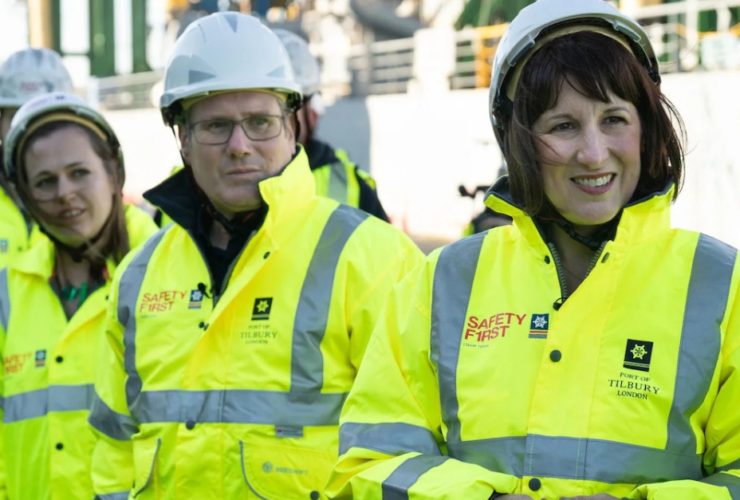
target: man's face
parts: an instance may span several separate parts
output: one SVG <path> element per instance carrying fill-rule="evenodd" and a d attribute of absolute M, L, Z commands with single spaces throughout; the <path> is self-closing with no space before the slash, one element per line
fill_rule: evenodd
<path fill-rule="evenodd" d="M 263 204 L 258 187 L 260 181 L 279 174 L 292 157 L 295 150 L 294 132 L 279 100 L 275 95 L 262 92 L 241 91 L 212 96 L 195 103 L 190 110 L 187 125 L 180 128 L 179 134 L 183 156 L 192 169 L 195 180 L 219 212 L 230 219 L 236 213 L 257 209 Z M 258 138 L 260 128 L 270 123 L 277 127 L 278 134 L 266 140 L 250 139 L 245 131 L 245 127 L 253 137 Z M 204 144 L 214 137 L 230 122 L 238 122 L 223 144 Z"/>

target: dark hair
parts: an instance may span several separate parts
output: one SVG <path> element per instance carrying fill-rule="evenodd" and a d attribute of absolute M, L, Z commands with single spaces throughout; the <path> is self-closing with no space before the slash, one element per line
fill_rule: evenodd
<path fill-rule="evenodd" d="M 542 175 L 538 165 L 535 145 L 537 140 L 532 130 L 533 125 L 544 112 L 555 106 L 562 86 L 568 84 L 586 97 L 608 103 L 609 92 L 634 105 L 638 112 L 642 130 L 641 145 L 641 174 L 632 200 L 663 190 L 670 181 L 676 184 L 675 198 L 681 186 L 683 173 L 683 141 L 685 137 L 683 122 L 675 108 L 662 93 L 638 59 L 616 40 L 594 32 L 584 31 L 558 37 L 547 43 L 534 54 L 524 68 L 516 90 L 512 113 L 504 125 L 506 130 L 504 152 L 508 166 L 512 198 L 530 215 L 537 215 L 548 204 L 544 194 Z"/>
<path fill-rule="evenodd" d="M 36 221 L 43 227 L 41 212 L 38 203 L 31 195 L 27 172 L 25 166 L 25 154 L 34 142 L 64 128 L 76 128 L 83 131 L 88 138 L 91 146 L 96 155 L 100 158 L 112 184 L 114 193 L 111 213 L 96 240 L 86 243 L 85 247 L 84 256 L 95 265 L 104 267 L 106 258 L 112 258 L 117 265 L 129 251 L 130 247 L 122 197 L 122 181 L 119 174 L 119 160 L 116 153 L 111 145 L 85 126 L 73 122 L 55 121 L 43 125 L 34 131 L 25 142 L 23 150 L 19 152 L 19 166 L 17 178 L 18 191 L 24 205 Z"/>

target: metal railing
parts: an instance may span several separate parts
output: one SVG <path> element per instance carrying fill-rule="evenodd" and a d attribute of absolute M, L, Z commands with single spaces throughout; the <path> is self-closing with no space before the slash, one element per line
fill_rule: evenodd
<path fill-rule="evenodd" d="M 732 15 L 730 8 L 740 7 L 740 0 L 687 0 L 680 2 L 646 6 L 630 12 L 645 28 L 656 52 L 663 73 L 688 71 L 703 67 L 707 69 L 740 68 L 740 24 L 731 25 Z M 353 47 L 347 61 L 349 83 L 332 82 L 332 90 L 341 89 L 354 95 L 406 93 L 412 81 L 426 78 L 415 66 L 416 37 L 396 40 L 375 42 Z M 448 82 L 448 89 L 484 88 L 489 85 L 493 55 L 507 24 L 476 28 L 470 28 L 454 33 L 454 49 L 449 74 L 444 75 Z M 157 96 L 152 95 L 152 88 L 162 79 L 162 71 L 96 79 L 91 84 L 90 96 L 104 108 L 115 109 L 152 106 Z M 716 20 L 717 30 L 703 33 L 698 30 L 701 13 L 711 13 Z"/>

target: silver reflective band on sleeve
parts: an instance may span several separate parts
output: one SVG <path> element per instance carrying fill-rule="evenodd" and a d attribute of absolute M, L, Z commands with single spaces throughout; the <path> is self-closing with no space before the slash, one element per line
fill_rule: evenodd
<path fill-rule="evenodd" d="M 142 391 L 131 409 L 132 415 L 140 423 L 163 422 L 218 422 L 305 426 L 334 425 L 338 424 L 339 414 L 347 394 L 315 394 L 310 398 L 303 396 L 296 398 L 291 393 L 274 391 L 234 390 L 195 391 L 174 390 L 170 391 Z"/>
<path fill-rule="evenodd" d="M 364 424 L 352 423 L 344 423 L 340 429 L 340 454 L 344 453 L 353 447 L 359 447 L 393 455 L 399 455 L 409 452 L 418 452 L 425 455 L 440 455 L 440 451 L 432 433 L 427 429 L 418 426 L 402 423 Z"/>
<path fill-rule="evenodd" d="M 448 443 L 450 455 L 463 461 L 477 464 L 492 470 L 516 476 L 552 477 L 581 480 L 591 480 L 609 483 L 641 484 L 678 478 L 687 479 L 701 479 L 701 456 L 695 454 L 683 456 L 671 456 L 667 460 L 665 450 L 645 447 L 612 441 L 583 438 L 554 437 L 531 434 L 526 436 Z"/>
<path fill-rule="evenodd" d="M 419 477 L 431 469 L 440 465 L 446 461 L 449 457 L 437 456 L 428 456 L 420 455 L 408 459 L 398 466 L 382 484 L 382 500 L 409 500 L 408 489 L 415 484 Z"/>
<path fill-rule="evenodd" d="M 486 233 L 479 233 L 446 247 L 442 250 L 434 272 L 431 327 L 431 343 L 430 350 L 433 363 L 437 366 L 443 417 L 448 427 L 448 441 L 460 442 L 460 424 L 458 416 L 458 404 L 456 388 L 457 364 L 460 347 L 460 334 L 464 329 L 468 305 L 482 245 Z"/>
<path fill-rule="evenodd" d="M 473 441 L 461 441 L 456 390 L 457 358 L 460 346 L 460 338 L 478 258 L 475 241 L 469 238 L 442 251 L 435 273 L 432 319 L 432 360 L 437 360 L 443 415 L 448 426 L 448 453 L 452 457 L 504 473 L 519 476 L 555 477 L 615 483 L 641 484 L 681 478 L 700 480 L 703 476 L 701 455 L 696 453 L 696 439 L 687 419 L 703 401 L 710 385 L 719 354 L 721 334 L 720 327 L 726 308 L 737 250 L 702 234 L 697 242 L 688 289 L 676 374 L 675 394 L 667 424 L 668 437 L 665 450 L 606 440 L 533 435 Z"/>
<path fill-rule="evenodd" d="M 10 423 L 46 415 L 50 412 L 61 412 L 83 410 L 90 410 L 94 391 L 92 384 L 68 386 L 57 385 L 42 389 L 5 397 L 4 423 Z"/>
<path fill-rule="evenodd" d="M 6 333 L 7 333 L 9 323 L 10 303 L 8 284 L 8 272 L 7 268 L 3 268 L 0 272 L 0 324 Z"/>
<path fill-rule="evenodd" d="M 135 319 L 136 315 L 136 304 L 149 261 L 157 246 L 169 228 L 163 228 L 146 242 L 129 264 L 121 277 L 118 289 L 118 320 L 124 328 L 124 367 L 127 375 L 126 386 L 126 395 L 129 406 L 134 405 L 142 387 L 142 382 L 136 367 L 136 345 L 135 341 L 136 329 Z"/>
<path fill-rule="evenodd" d="M 739 459 L 726 465 L 718 467 L 717 470 L 720 471 L 727 471 L 735 469 L 740 469 L 740 459 Z"/>
<path fill-rule="evenodd" d="M 329 173 L 328 197 L 344 204 L 348 203 L 348 180 L 347 169 L 340 159 L 328 165 Z"/>
<path fill-rule="evenodd" d="M 327 221 L 310 262 L 302 287 L 295 317 L 291 358 L 291 393 L 298 394 L 306 393 L 311 394 L 320 392 L 323 386 L 323 358 L 320 347 L 326 329 L 331 301 L 335 273 L 338 261 L 347 241 L 358 226 L 367 218 L 368 214 L 341 204 L 336 208 Z"/>
<path fill-rule="evenodd" d="M 121 414 L 114 411 L 96 394 L 94 395 L 89 418 L 89 423 L 100 432 L 110 437 L 121 441 L 128 440 L 138 431 L 138 425 L 130 416 Z"/>
<path fill-rule="evenodd" d="M 722 472 L 719 472 L 703 479 L 702 482 L 703 482 L 717 486 L 727 488 L 733 500 L 737 500 L 740 499 L 740 478 L 734 475 Z"/>
<path fill-rule="evenodd" d="M 94 500 L 127 500 L 129 497 L 129 492 L 118 492 L 114 493 L 99 495 L 101 494 L 95 495 Z"/>

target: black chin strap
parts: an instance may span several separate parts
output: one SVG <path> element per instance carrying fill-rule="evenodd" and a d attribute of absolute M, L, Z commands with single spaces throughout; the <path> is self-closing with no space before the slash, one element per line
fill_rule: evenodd
<path fill-rule="evenodd" d="M 545 223 L 553 223 L 563 230 L 571 239 L 585 246 L 594 252 L 598 251 L 604 241 L 609 240 L 614 238 L 616 234 L 616 229 L 621 217 L 621 211 L 611 220 L 599 226 L 591 235 L 585 236 L 577 232 L 573 224 L 567 220 L 555 210 L 551 209 L 552 215 L 540 215 L 536 218 Z"/>

